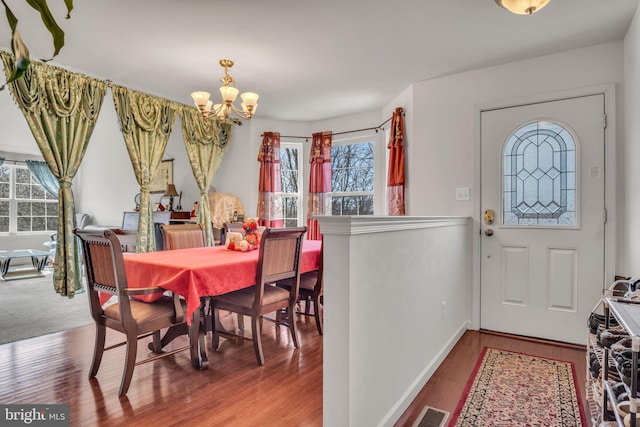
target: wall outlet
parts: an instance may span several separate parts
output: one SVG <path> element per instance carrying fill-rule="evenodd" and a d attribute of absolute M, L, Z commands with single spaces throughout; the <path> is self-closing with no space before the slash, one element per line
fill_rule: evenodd
<path fill-rule="evenodd" d="M 459 201 L 468 201 L 470 198 L 470 188 L 468 187 L 458 187 L 460 188 L 456 188 L 456 200 Z"/>

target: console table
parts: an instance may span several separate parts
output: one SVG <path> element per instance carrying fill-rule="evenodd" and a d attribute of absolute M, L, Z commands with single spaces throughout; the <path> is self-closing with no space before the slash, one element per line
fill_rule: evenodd
<path fill-rule="evenodd" d="M 26 249 L 24 250 L 4 250 L 0 251 L 0 273 L 5 281 L 33 277 L 45 276 L 42 272 L 47 263 L 49 253 L 44 251 Z M 17 269 L 11 270 L 9 269 L 11 261 L 20 258 L 31 258 L 31 263 L 33 268 L 25 269 Z"/>

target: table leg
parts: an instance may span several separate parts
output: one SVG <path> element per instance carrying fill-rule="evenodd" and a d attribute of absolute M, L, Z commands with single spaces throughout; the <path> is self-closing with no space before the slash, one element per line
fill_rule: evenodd
<path fill-rule="evenodd" d="M 0 260 L 0 274 L 4 277 L 7 273 L 9 269 L 9 265 L 11 260 L 11 258 L 5 258 Z"/>
<path fill-rule="evenodd" d="M 205 326 L 199 309 L 196 309 L 193 314 L 191 324 L 189 328 L 189 336 L 191 348 L 191 359 L 193 367 L 198 370 L 208 370 L 208 361 L 205 342 Z"/>
<path fill-rule="evenodd" d="M 39 271 L 37 272 L 41 272 L 43 270 L 47 263 L 48 258 L 48 254 L 47 256 L 32 256 L 31 259 L 33 267 Z"/>

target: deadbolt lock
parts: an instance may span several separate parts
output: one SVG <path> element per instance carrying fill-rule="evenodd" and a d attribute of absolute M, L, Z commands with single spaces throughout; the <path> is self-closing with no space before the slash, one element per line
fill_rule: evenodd
<path fill-rule="evenodd" d="M 484 213 L 484 220 L 485 224 L 490 225 L 494 223 L 494 218 L 495 214 L 494 210 L 490 209 L 486 209 Z"/>

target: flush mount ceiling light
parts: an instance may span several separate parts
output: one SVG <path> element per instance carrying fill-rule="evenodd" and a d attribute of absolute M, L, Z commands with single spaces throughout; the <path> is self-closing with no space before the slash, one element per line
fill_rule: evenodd
<path fill-rule="evenodd" d="M 525 15 L 529 15 L 534 13 L 543 8 L 550 0 L 495 0 L 498 5 L 506 9 L 515 14 Z"/>
<path fill-rule="evenodd" d="M 233 60 L 223 59 L 218 62 L 224 68 L 225 76 L 219 80 L 224 84 L 219 88 L 222 98 L 222 103 L 213 105 L 213 102 L 209 100 L 210 93 L 202 91 L 193 92 L 191 95 L 196 105 L 204 118 L 210 118 L 216 116 L 222 119 L 229 119 L 232 112 L 242 119 L 250 119 L 254 114 L 258 106 L 257 102 L 259 94 L 251 92 L 245 92 L 240 95 L 242 100 L 241 109 L 237 108 L 233 103 L 237 97 L 239 90 L 235 87 L 236 81 L 229 75 L 228 71 L 234 64 Z M 233 119 L 235 123 L 242 124 L 238 119 Z"/>

